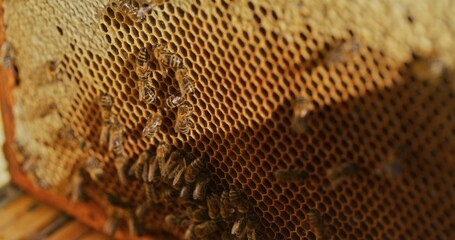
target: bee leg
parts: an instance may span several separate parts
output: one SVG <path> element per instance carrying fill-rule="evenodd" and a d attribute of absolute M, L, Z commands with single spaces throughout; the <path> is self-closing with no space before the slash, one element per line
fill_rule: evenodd
<path fill-rule="evenodd" d="M 121 183 L 121 184 L 125 184 L 127 181 L 127 177 L 125 171 L 125 167 L 127 160 L 127 158 L 123 156 L 118 156 L 115 160 L 114 164 L 117 171 L 118 176 Z"/>
<path fill-rule="evenodd" d="M 165 68 L 161 62 L 159 64 L 161 74 L 162 74 L 163 79 L 165 79 L 167 76 L 167 70 L 165 70 Z"/>
<path fill-rule="evenodd" d="M 109 127 L 105 124 L 103 124 L 101 130 L 99 141 L 100 145 L 106 145 L 104 144 L 108 143 L 109 139 Z"/>
<path fill-rule="evenodd" d="M 145 97 L 144 98 L 145 94 L 145 82 L 143 80 L 139 80 L 137 84 L 138 84 L 139 97 L 139 101 L 143 101 Z"/>
<path fill-rule="evenodd" d="M 151 183 L 144 183 L 145 193 L 146 191 L 147 203 L 149 204 L 158 203 L 158 199 L 154 185 Z"/>

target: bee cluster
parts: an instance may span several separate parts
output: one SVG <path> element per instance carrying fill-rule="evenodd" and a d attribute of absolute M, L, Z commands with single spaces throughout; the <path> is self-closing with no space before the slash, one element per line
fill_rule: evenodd
<path fill-rule="evenodd" d="M 82 165 L 75 167 L 71 176 L 70 181 L 66 188 L 65 193 L 69 195 L 70 199 L 73 204 L 77 202 L 85 200 L 86 196 L 84 194 L 84 187 L 87 182 L 88 177 L 93 181 L 98 182 L 102 181 L 104 177 L 103 164 L 94 156 L 90 156 L 84 161 Z"/>
<path fill-rule="evenodd" d="M 104 232 L 112 236 L 115 232 L 115 231 L 122 221 L 128 226 L 129 231 L 131 235 L 136 236 L 141 235 L 143 230 L 141 222 L 139 220 L 137 212 L 135 210 L 135 206 L 127 201 L 124 200 L 110 192 L 107 192 L 103 195 L 109 204 L 107 208 L 108 218 L 103 228 Z"/>
<path fill-rule="evenodd" d="M 186 228 L 185 239 L 208 239 L 216 233 L 221 231 L 224 239 L 256 239 L 259 232 L 258 218 L 252 211 L 246 200 L 235 190 L 223 191 L 221 195 L 216 192 L 211 179 L 211 174 L 207 170 L 204 158 L 191 158 L 182 150 L 171 150 L 171 146 L 163 142 L 158 143 L 155 152 L 148 150 L 141 153 L 138 158 L 130 168 L 126 169 L 128 161 L 123 145 L 124 127 L 112 110 L 113 99 L 107 94 L 102 94 L 97 101 L 101 112 L 102 126 L 99 141 L 100 145 L 108 145 L 108 150 L 115 155 L 114 164 L 121 183 L 127 183 L 129 176 L 141 181 L 146 198 L 144 202 L 138 206 L 133 206 L 115 198 L 112 194 L 107 194 L 108 202 L 112 205 L 109 212 L 109 219 L 106 224 L 105 231 L 112 235 L 120 219 L 125 219 L 128 224 L 130 233 L 135 235 L 140 233 L 138 219 L 148 212 L 152 210 L 154 205 L 176 201 L 186 201 L 189 206 L 184 213 L 167 215 L 164 220 L 170 227 Z M 178 108 L 175 126 L 175 131 L 187 135 L 194 124 L 190 118 L 193 108 L 187 97 L 194 92 L 194 88 L 180 58 L 167 51 L 163 46 L 159 45 L 153 50 L 153 56 L 157 59 L 162 74 L 167 76 L 169 68 L 175 70 L 175 76 L 181 92 L 173 95 L 166 99 L 166 105 L 168 109 Z M 151 83 L 150 78 L 149 54 L 146 48 L 142 48 L 137 58 L 135 70 L 138 77 L 139 99 L 149 104 L 153 104 L 156 100 L 156 89 Z M 151 140 L 162 124 L 163 116 L 158 111 L 150 115 L 143 130 L 143 135 Z M 73 177 L 74 185 L 81 186 L 82 182 L 77 172 Z M 73 192 L 79 193 L 79 188 Z"/>
<path fill-rule="evenodd" d="M 170 110 L 171 109 L 177 108 L 177 116 L 174 125 L 175 132 L 187 135 L 194 126 L 194 123 L 191 117 L 193 111 L 193 107 L 188 97 L 196 91 L 190 79 L 187 71 L 183 64 L 183 61 L 177 54 L 170 51 L 162 44 L 157 44 L 154 48 L 152 56 L 156 60 L 159 67 L 159 70 L 165 79 L 168 74 L 169 69 L 174 70 L 174 74 L 180 91 L 171 95 L 165 100 L 166 109 Z M 136 60 L 135 70 L 138 77 L 137 83 L 139 94 L 139 100 L 151 104 L 155 103 L 157 99 L 157 89 L 152 83 L 150 78 L 151 74 L 151 69 L 149 63 L 150 55 L 148 52 L 147 48 L 142 48 L 140 51 Z M 152 139 L 161 126 L 163 119 L 162 114 L 158 111 L 149 116 L 146 125 L 143 130 L 143 135 L 149 139 Z"/>
<path fill-rule="evenodd" d="M 216 188 L 212 182 L 211 175 L 207 170 L 204 158 L 193 158 L 181 150 L 171 150 L 170 146 L 165 143 L 160 143 L 156 148 L 156 152 L 144 151 L 128 171 L 128 174 L 143 182 L 143 190 L 147 199 L 135 209 L 136 216 L 142 216 L 152 209 L 154 205 L 162 203 L 182 202 L 189 206 L 185 211 L 166 215 L 164 221 L 168 227 L 177 229 L 186 228 L 185 239 L 212 239 L 215 233 L 222 232 L 225 239 L 257 239 L 257 230 L 259 225 L 257 216 L 251 212 L 251 207 L 236 190 L 223 191 L 221 195 L 217 193 Z"/>

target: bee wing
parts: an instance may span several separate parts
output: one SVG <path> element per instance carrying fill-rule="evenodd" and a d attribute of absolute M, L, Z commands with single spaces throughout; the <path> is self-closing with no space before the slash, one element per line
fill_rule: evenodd
<path fill-rule="evenodd" d="M 110 236 L 113 236 L 118 224 L 118 219 L 115 217 L 110 217 L 106 222 L 104 226 L 104 232 Z"/>
<path fill-rule="evenodd" d="M 184 239 L 190 240 L 191 239 L 195 239 L 194 226 L 193 222 L 187 229 L 184 234 Z"/>
<path fill-rule="evenodd" d="M 180 131 L 181 126 L 183 122 L 181 118 L 180 120 L 178 115 L 177 118 L 174 124 L 174 131 L 177 133 L 181 132 Z"/>
<path fill-rule="evenodd" d="M 100 134 L 99 143 L 101 145 L 106 145 L 104 144 L 108 143 L 109 139 L 109 126 L 108 126 L 104 124 L 103 123 Z"/>
<path fill-rule="evenodd" d="M 109 152 L 113 152 L 112 151 L 114 147 L 116 139 L 117 140 L 115 136 L 114 137 L 110 128 L 109 132 L 109 136 L 108 149 Z"/>
<path fill-rule="evenodd" d="M 90 178 L 95 182 L 101 182 L 104 177 L 104 173 L 102 169 L 91 169 L 93 170 L 88 170 Z"/>
<path fill-rule="evenodd" d="M 172 165 L 172 170 L 171 168 L 168 175 L 167 175 L 169 179 L 174 179 L 177 174 L 180 170 L 180 166 L 177 161 L 176 163 Z"/>
<path fill-rule="evenodd" d="M 129 177 L 130 176 L 135 175 L 136 170 L 139 166 L 139 161 L 136 161 L 130 168 L 128 172 Z"/>
<path fill-rule="evenodd" d="M 159 157 L 159 158 L 157 157 L 156 161 L 158 162 L 158 166 L 161 174 L 161 177 L 163 177 L 163 172 L 165 168 L 166 164 L 165 159 L 165 157 Z"/>
<path fill-rule="evenodd" d="M 240 218 L 236 220 L 236 221 L 233 225 L 233 226 L 231 230 L 231 234 L 236 236 L 240 238 L 240 237 L 244 235 L 246 230 L 246 221 L 245 217 L 240 217 Z"/>
<path fill-rule="evenodd" d="M 139 234 L 139 228 L 136 217 L 134 216 L 134 212 L 132 213 L 130 213 L 127 220 L 129 232 L 130 232 L 130 235 L 134 236 L 138 236 Z"/>
<path fill-rule="evenodd" d="M 183 183 L 183 176 L 185 172 L 185 167 L 181 166 L 180 167 L 180 168 L 176 174 L 173 181 L 172 185 L 175 187 L 180 187 Z"/>
<path fill-rule="evenodd" d="M 139 175 L 139 179 L 142 179 L 144 181 L 148 181 L 148 174 L 150 166 L 150 162 L 145 162 L 143 165 L 142 172 L 140 176 Z"/>
<path fill-rule="evenodd" d="M 203 180 L 198 182 L 197 181 L 193 194 L 193 199 L 198 200 L 196 199 L 201 199 L 201 200 L 205 198 L 206 194 L 207 186 L 208 182 L 207 180 Z"/>
<path fill-rule="evenodd" d="M 144 185 L 143 185 L 145 189 L 147 199 L 147 203 L 158 203 L 158 197 L 156 193 L 155 186 L 153 184 L 149 183 L 144 183 Z"/>
<path fill-rule="evenodd" d="M 158 176 L 160 176 L 158 162 L 156 158 L 157 157 L 152 157 L 152 159 L 150 161 L 150 165 L 148 171 L 148 175 L 147 179 L 150 183 L 151 182 L 155 181 Z"/>
<path fill-rule="evenodd" d="M 165 168 L 164 168 L 162 176 L 169 178 L 171 178 L 170 177 L 178 164 L 178 162 L 174 159 L 169 159 L 166 164 Z"/>
<path fill-rule="evenodd" d="M 194 128 L 195 124 L 194 122 L 190 117 L 189 115 L 187 118 L 187 123 L 189 127 L 190 128 Z"/>
<path fill-rule="evenodd" d="M 184 186 L 183 186 L 180 192 L 180 198 L 185 199 L 189 199 L 192 193 L 192 186 L 186 185 Z"/>
<path fill-rule="evenodd" d="M 125 168 L 126 162 L 128 161 L 126 157 L 122 156 L 119 156 L 115 158 L 114 163 L 119 179 L 122 184 L 126 183 L 127 182 L 127 178 L 125 172 L 126 169 Z"/>
<path fill-rule="evenodd" d="M 256 231 L 256 229 L 250 229 L 252 230 L 248 230 L 247 233 L 247 239 L 250 240 L 256 240 L 258 237 Z"/>

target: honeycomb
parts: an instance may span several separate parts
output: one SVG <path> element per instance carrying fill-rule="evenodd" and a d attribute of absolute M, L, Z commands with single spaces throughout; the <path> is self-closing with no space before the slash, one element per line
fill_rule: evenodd
<path fill-rule="evenodd" d="M 13 45 L 18 81 L 15 90 L 16 141 L 21 147 L 21 153 L 34 161 L 34 177 L 39 180 L 39 186 L 62 193 L 71 175 L 88 156 L 94 155 L 104 164 L 105 178 L 101 183 L 91 182 L 86 186 L 90 201 L 104 207 L 103 192 L 109 192 L 137 206 L 145 200 L 140 181 L 133 180 L 121 185 L 113 163 L 114 155 L 98 144 L 102 124 L 97 99 L 103 92 L 113 96 L 113 110 L 126 128 L 124 146 L 131 166 L 143 150 L 155 151 L 158 142 L 165 142 L 196 157 L 204 157 L 218 192 L 232 188 L 238 189 L 252 207 L 264 229 L 260 239 L 318 239 L 320 234 L 309 222 L 310 213 L 317 210 L 331 239 L 455 239 L 455 102 L 453 69 L 455 52 L 455 3 L 448 1 L 349 1 L 345 0 L 303 1 L 298 0 L 286 1 L 168 0 L 156 5 L 142 22 L 118 10 L 119 1 L 29 1 L 25 5 L 21 1 L 3 0 L 7 40 Z M 195 126 L 188 135 L 177 134 L 173 127 L 177 111 L 164 110 L 165 99 L 179 90 L 172 70 L 165 77 L 155 61 L 150 61 L 153 83 L 157 88 L 158 101 L 153 105 L 139 101 L 135 60 L 141 48 L 146 47 L 150 53 L 158 43 L 164 43 L 181 58 L 195 87 L 195 93 L 189 99 L 193 105 Z M 167 213 L 180 213 L 187 208 L 185 202 L 162 203 L 143 219 L 147 235 L 169 234 L 182 239 L 185 229 L 167 227 L 163 220 Z M 313 101 L 314 109 L 308 116 L 306 132 L 296 132 L 292 123 L 294 101 L 300 96 Z M 158 111 L 165 117 L 161 129 L 151 141 L 141 136 L 148 115 Z M 273 172 L 280 169 L 305 169 L 309 176 L 304 182 L 278 182 Z M 360 167 L 333 188 L 327 173 L 348 161 Z M 428 77 L 414 64 L 436 58 L 444 67 L 440 77 Z M 358 42 L 358 50 L 342 54 L 340 63 L 327 58 L 340 43 Z M 89 149 L 81 149 L 75 138 L 89 142 Z M 399 159 L 399 169 L 390 169 L 390 159 Z M 136 8 L 148 3 L 131 2 Z"/>

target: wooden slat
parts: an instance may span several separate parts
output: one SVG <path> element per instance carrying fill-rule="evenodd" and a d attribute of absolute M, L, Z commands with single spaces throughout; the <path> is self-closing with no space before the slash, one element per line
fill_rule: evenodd
<path fill-rule="evenodd" d="M 17 220 L 8 224 L 9 227 L 5 227 L 0 234 L 0 240 L 3 236 L 4 239 L 23 239 L 37 232 L 48 224 L 52 222 L 58 215 L 59 211 L 51 207 L 44 205 L 39 205 L 37 208 L 23 216 Z"/>
<path fill-rule="evenodd" d="M 79 222 L 75 221 L 72 221 L 61 228 L 53 234 L 46 239 L 49 240 L 59 240 L 63 239 L 68 240 L 75 240 L 82 236 L 83 235 L 88 231 L 89 231 L 88 227 Z"/>
<path fill-rule="evenodd" d="M 55 232 L 59 231 L 63 226 L 67 224 L 71 221 L 70 217 L 62 213 L 61 212 L 60 216 L 53 221 L 48 225 L 33 235 L 28 237 L 28 240 L 40 240 L 44 239 L 48 236 L 53 234 Z"/>
<path fill-rule="evenodd" d="M 10 223 L 15 221 L 21 217 L 32 205 L 37 204 L 36 199 L 35 201 L 32 197 L 25 195 L 23 195 L 8 204 L 4 207 L 0 209 L 0 231 L 2 231 L 4 227 Z"/>
<path fill-rule="evenodd" d="M 85 234 L 77 240 L 106 240 L 110 239 L 109 237 L 101 233 L 93 231 L 91 231 Z"/>

